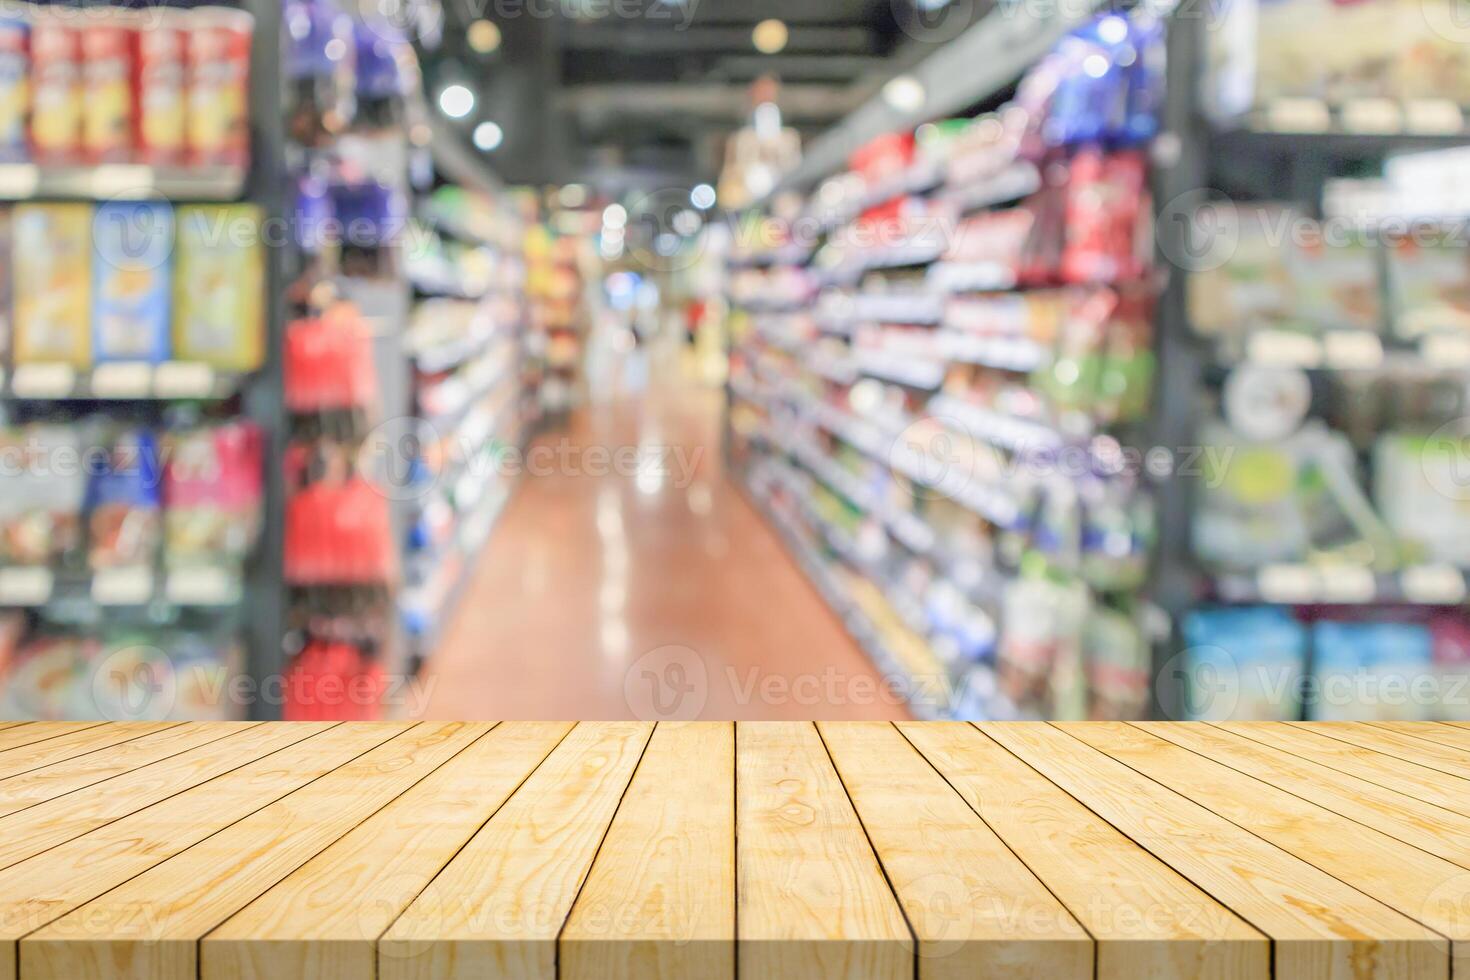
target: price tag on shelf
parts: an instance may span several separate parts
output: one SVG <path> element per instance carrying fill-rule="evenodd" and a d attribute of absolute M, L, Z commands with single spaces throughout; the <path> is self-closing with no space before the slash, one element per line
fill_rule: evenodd
<path fill-rule="evenodd" d="M 1268 367 L 1316 368 L 1322 365 L 1324 353 L 1322 343 L 1316 337 L 1279 330 L 1260 330 L 1251 334 L 1248 341 L 1247 358 L 1252 363 Z"/>
<path fill-rule="evenodd" d="M 1381 339 L 1375 334 L 1361 330 L 1335 331 L 1327 333 L 1324 339 L 1325 363 L 1330 367 L 1341 370 L 1366 370 L 1379 367 L 1384 361 L 1384 351 Z"/>
<path fill-rule="evenodd" d="M 1414 99 L 1405 102 L 1405 128 L 1412 133 L 1439 135 L 1451 135 L 1463 132 L 1465 128 L 1464 116 L 1460 107 L 1455 101 L 1447 99 Z"/>
<path fill-rule="evenodd" d="M 13 394 L 19 398 L 44 399 L 63 398 L 72 395 L 76 389 L 76 371 L 69 364 L 23 364 L 15 367 L 11 386 Z"/>
<path fill-rule="evenodd" d="M 1262 597 L 1267 601 L 1288 604 L 1307 603 L 1317 599 L 1319 592 L 1317 574 L 1311 566 L 1296 564 L 1280 564 L 1263 567 L 1258 574 L 1257 585 Z"/>
<path fill-rule="evenodd" d="M 154 392 L 157 397 L 182 399 L 207 397 L 213 392 L 215 385 L 215 373 L 209 365 L 185 362 L 167 362 L 156 367 L 154 382 Z"/>
<path fill-rule="evenodd" d="M 1437 333 L 1424 337 L 1420 345 L 1421 356 L 1429 366 L 1439 368 L 1461 368 L 1470 367 L 1470 336 L 1454 333 Z"/>
<path fill-rule="evenodd" d="M 0 567 L 0 606 L 26 607 L 42 605 L 50 599 L 54 590 L 54 577 L 49 569 L 42 567 Z"/>
<path fill-rule="evenodd" d="M 1279 132 L 1292 133 L 1318 133 L 1328 131 L 1331 127 L 1331 112 L 1326 103 L 1321 100 L 1312 98 L 1278 98 L 1271 102 L 1266 113 L 1268 129 Z"/>
<path fill-rule="evenodd" d="M 1410 602 L 1431 605 L 1450 605 L 1464 601 L 1467 596 L 1466 580 L 1463 571 L 1448 565 L 1425 565 L 1405 569 L 1401 576 L 1401 585 L 1404 595 Z"/>
<path fill-rule="evenodd" d="M 100 606 L 134 606 L 146 604 L 153 595 L 154 583 L 152 572 L 145 568 L 103 569 L 94 573 L 91 591 L 93 600 Z"/>
<path fill-rule="evenodd" d="M 239 579 L 237 575 L 224 569 L 204 566 L 195 568 L 173 570 L 168 575 L 164 591 L 169 602 L 178 605 L 214 606 L 231 604 L 239 599 Z"/>
<path fill-rule="evenodd" d="M 1377 595 L 1376 579 L 1372 570 L 1364 567 L 1340 566 L 1329 566 L 1321 569 L 1319 574 L 1322 598 L 1329 602 L 1348 604 L 1358 604 L 1372 601 Z"/>
<path fill-rule="evenodd" d="M 9 200 L 18 200 L 31 198 L 35 196 L 40 184 L 40 168 L 33 164 L 0 164 L 0 197 Z"/>
<path fill-rule="evenodd" d="M 146 363 L 116 363 L 98 365 L 93 370 L 91 380 L 93 395 L 101 399 L 134 399 L 147 397 L 151 389 L 152 377 L 152 366 Z"/>
<path fill-rule="evenodd" d="M 1390 99 L 1366 98 L 1351 100 L 1345 103 L 1342 110 L 1343 126 L 1348 132 L 1375 135 L 1399 133 L 1404 130 L 1404 113 L 1399 103 Z"/>

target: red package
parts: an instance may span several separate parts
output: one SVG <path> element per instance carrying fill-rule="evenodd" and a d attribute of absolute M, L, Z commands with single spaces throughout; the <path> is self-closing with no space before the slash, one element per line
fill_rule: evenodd
<path fill-rule="evenodd" d="M 151 12 L 158 22 L 148 29 L 138 32 L 138 117 L 137 138 L 139 159 L 148 164 L 173 167 L 185 161 L 187 146 L 186 113 L 186 26 L 181 11 L 164 8 Z"/>
<path fill-rule="evenodd" d="M 317 318 L 298 320 L 288 326 L 285 353 L 285 401 L 289 410 L 297 414 L 309 414 L 333 410 L 368 409 L 377 402 L 377 390 L 370 329 L 352 304 L 338 303 Z"/>
<path fill-rule="evenodd" d="M 389 501 L 358 476 L 341 483 L 319 482 L 302 489 L 288 501 L 285 533 L 285 578 L 294 585 L 365 585 L 389 583 L 396 579 L 396 554 Z"/>
<path fill-rule="evenodd" d="M 243 166 L 248 161 L 249 145 L 248 85 L 253 21 L 248 13 L 234 9 L 204 7 L 191 10 L 186 44 L 187 82 L 187 139 L 190 158 L 195 164 Z"/>
<path fill-rule="evenodd" d="M 1141 254 L 1139 236 L 1146 198 L 1146 163 L 1140 153 L 1131 151 L 1106 155 L 1095 149 L 1080 151 L 1072 160 L 1066 212 L 1066 242 L 1061 261 L 1062 278 L 1073 283 L 1116 283 L 1138 278 L 1144 271 L 1145 262 Z"/>
<path fill-rule="evenodd" d="M 77 162 L 82 156 L 83 83 L 80 24 L 51 13 L 39 12 L 32 26 L 32 96 L 31 139 L 33 156 L 38 162 L 60 164 Z"/>
<path fill-rule="evenodd" d="M 84 21 L 80 39 L 82 62 L 82 112 L 81 143 L 84 157 L 91 163 L 128 162 L 133 156 L 136 115 L 134 84 L 138 38 L 135 22 L 124 11 L 114 8 L 104 8 Z"/>

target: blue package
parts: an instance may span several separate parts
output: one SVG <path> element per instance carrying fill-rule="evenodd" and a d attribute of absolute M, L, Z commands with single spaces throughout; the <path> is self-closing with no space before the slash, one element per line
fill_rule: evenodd
<path fill-rule="evenodd" d="M 1165 30 L 1162 20 L 1156 17 L 1135 15 L 1130 24 L 1130 42 L 1135 53 L 1132 63 L 1127 66 L 1127 93 L 1126 116 L 1122 136 L 1124 143 L 1135 145 L 1148 142 L 1158 135 L 1166 80 L 1166 59 Z"/>
<path fill-rule="evenodd" d="M 1417 697 L 1416 690 L 1435 693 L 1433 643 L 1430 628 L 1421 624 L 1384 622 L 1366 623 L 1323 621 L 1314 625 L 1312 678 L 1308 690 L 1308 717 L 1318 721 L 1429 720 L 1434 699 Z"/>
<path fill-rule="evenodd" d="M 93 219 L 92 308 L 93 360 L 98 363 L 125 361 L 155 363 L 168 360 L 171 355 L 172 262 L 175 240 L 173 208 L 163 202 L 105 203 L 97 208 Z"/>
<path fill-rule="evenodd" d="M 1305 670 L 1307 630 L 1288 613 L 1276 606 L 1197 610 L 1184 620 L 1183 632 L 1186 645 L 1177 677 L 1183 684 L 1182 714 L 1186 720 L 1203 721 L 1249 720 L 1295 720 L 1300 717 L 1301 685 Z"/>

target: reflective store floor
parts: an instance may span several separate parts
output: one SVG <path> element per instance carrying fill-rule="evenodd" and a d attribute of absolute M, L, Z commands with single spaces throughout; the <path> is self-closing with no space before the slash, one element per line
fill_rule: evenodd
<path fill-rule="evenodd" d="M 421 714 L 430 719 L 845 719 L 901 719 L 908 713 L 793 560 L 780 539 L 727 473 L 721 450 L 724 395 L 719 388 L 688 381 L 683 371 L 635 365 L 561 425 L 542 434 L 526 454 L 524 471 L 424 677 Z"/>

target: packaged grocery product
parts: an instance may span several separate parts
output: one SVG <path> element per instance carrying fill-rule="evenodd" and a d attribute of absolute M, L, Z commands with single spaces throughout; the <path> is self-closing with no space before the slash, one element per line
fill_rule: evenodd
<path fill-rule="evenodd" d="M 167 714 L 168 719 L 203 721 L 226 721 L 239 719 L 246 714 L 245 705 L 235 703 L 227 696 L 232 689 L 231 681 L 244 673 L 244 652 L 238 637 L 228 633 L 212 633 L 179 632 L 170 637 L 167 650 L 175 681 L 172 709 Z"/>
<path fill-rule="evenodd" d="M 75 635 L 40 633 L 27 638 L 14 656 L 10 670 L 0 687 L 0 716 L 44 721 L 98 717 L 87 694 L 83 693 L 83 663 L 95 654 L 95 641 Z"/>
<path fill-rule="evenodd" d="M 1001 644 L 998 653 L 999 686 L 1003 694 L 1023 711 L 1058 720 L 1081 720 L 1087 716 L 1086 672 L 1083 657 L 1082 632 L 1091 600 L 1087 589 L 1079 580 L 1066 584 L 1029 576 L 1016 579 L 1007 587 L 1003 600 Z"/>
<path fill-rule="evenodd" d="M 1373 489 L 1376 509 L 1401 544 L 1405 562 L 1442 562 L 1460 566 L 1470 565 L 1470 474 L 1467 470 L 1464 446 L 1461 439 L 1402 432 L 1384 433 L 1373 449 Z"/>
<path fill-rule="evenodd" d="M 249 422 L 231 424 L 169 433 L 164 442 L 167 450 L 163 489 L 166 561 L 170 566 L 238 565 L 247 557 L 259 534 L 263 485 L 263 444 L 260 430 Z"/>
<path fill-rule="evenodd" d="M 1203 609 L 1192 613 L 1184 620 L 1183 633 L 1186 649 L 1173 680 L 1182 684 L 1182 702 L 1174 713 L 1183 721 L 1292 721 L 1301 715 L 1301 685 L 1305 670 L 1307 630 L 1279 607 L 1252 607 L 1229 609 Z"/>
<path fill-rule="evenodd" d="M 1395 334 L 1406 339 L 1416 339 L 1432 333 L 1447 332 L 1470 333 L 1470 250 L 1460 241 L 1416 241 L 1414 236 L 1405 235 L 1390 239 L 1385 250 L 1391 316 Z"/>
<path fill-rule="evenodd" d="M 31 76 L 29 25 L 20 17 L 0 17 L 0 162 L 16 162 L 26 160 L 28 152 L 27 116 L 30 104 Z"/>
<path fill-rule="evenodd" d="M 355 112 L 354 89 L 355 46 L 352 20 L 333 0 L 292 0 L 284 6 L 284 19 L 289 39 L 284 66 L 289 89 L 287 96 L 288 127 L 293 137 L 304 145 L 314 145 L 329 135 L 339 132 L 353 119 Z"/>
<path fill-rule="evenodd" d="M 1105 607 L 1095 607 L 1090 611 L 1083 628 L 1083 648 L 1087 669 L 1089 717 L 1094 720 L 1132 720 L 1147 717 L 1152 686 L 1152 650 L 1135 621 L 1123 612 Z"/>
<path fill-rule="evenodd" d="M 1324 236 L 1308 236 L 1289 251 L 1288 260 L 1294 295 L 1294 313 L 1304 323 L 1318 328 L 1351 329 L 1379 332 L 1383 328 L 1384 314 L 1380 298 L 1380 278 L 1377 248 L 1364 236 L 1355 235 L 1345 240 L 1329 240 Z"/>
<path fill-rule="evenodd" d="M 147 29 L 138 31 L 138 74 L 137 113 L 138 156 L 142 162 L 158 166 L 176 166 L 185 162 L 187 151 L 187 130 L 186 43 L 188 36 L 188 13 L 172 8 L 157 8 L 149 11 L 150 23 Z"/>
<path fill-rule="evenodd" d="M 15 207 L 13 215 L 14 359 L 17 364 L 41 362 L 64 363 L 83 370 L 91 365 L 91 283 L 93 208 L 80 204 L 25 204 Z"/>
<path fill-rule="evenodd" d="M 187 206 L 176 209 L 177 233 L 175 251 L 173 341 L 176 359 L 208 364 L 220 370 L 246 372 L 258 369 L 264 359 L 264 261 L 260 232 L 260 211 L 252 205 Z"/>
<path fill-rule="evenodd" d="M 93 359 L 97 364 L 110 361 L 161 362 L 171 357 L 172 256 L 175 236 L 172 208 L 168 204 L 139 202 L 102 204 L 95 213 L 92 294 Z"/>
<path fill-rule="evenodd" d="M 116 7 L 103 7 L 89 12 L 82 22 L 80 43 L 82 72 L 82 147 L 84 157 L 91 163 L 126 162 L 133 156 L 137 119 L 135 92 L 139 33 L 137 21 L 130 12 Z"/>
<path fill-rule="evenodd" d="M 1432 718 L 1434 673 L 1430 628 L 1417 623 L 1320 621 L 1313 626 L 1312 672 L 1307 689 L 1307 714 L 1314 721 L 1420 721 Z"/>
<path fill-rule="evenodd" d="M 160 463 L 156 439 L 146 431 L 123 432 L 114 440 L 106 466 L 93 473 L 88 484 L 86 508 L 88 523 L 89 566 L 93 569 L 151 567 L 157 555 L 162 536 Z"/>
<path fill-rule="evenodd" d="M 81 435 L 69 425 L 35 425 L 21 428 L 0 429 L 0 481 L 5 489 L 0 495 L 0 564 L 62 567 L 80 560 L 82 549 L 82 516 L 86 487 Z"/>
<path fill-rule="evenodd" d="M 37 8 L 31 27 L 31 141 L 34 155 L 39 162 L 61 164 L 78 162 L 83 157 L 82 128 L 83 118 L 82 25 L 75 15 Z"/>
<path fill-rule="evenodd" d="M 1456 721 L 1470 721 L 1470 626 L 1460 613 L 1435 616 L 1430 623 L 1432 637 L 1438 696 L 1430 711 L 1431 716 L 1437 720 Z"/>
<path fill-rule="evenodd" d="M 1287 262 L 1289 231 L 1301 218 L 1282 204 L 1236 205 L 1224 201 L 1202 205 L 1191 217 L 1187 243 L 1191 264 L 1198 270 L 1190 276 L 1188 290 L 1190 324 L 1200 333 L 1211 336 L 1246 333 L 1257 327 L 1281 325 L 1292 315 L 1292 281 Z"/>
<path fill-rule="evenodd" d="M 189 12 L 187 43 L 187 129 L 190 160 L 196 164 L 244 166 L 249 160 L 249 72 L 253 19 L 243 10 L 221 7 L 198 7 Z"/>

